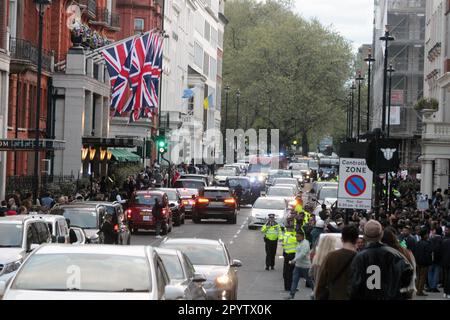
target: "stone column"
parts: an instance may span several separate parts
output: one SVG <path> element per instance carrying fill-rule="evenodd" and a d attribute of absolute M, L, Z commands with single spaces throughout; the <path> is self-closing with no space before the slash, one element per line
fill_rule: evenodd
<path fill-rule="evenodd" d="M 85 108 L 83 120 L 84 122 L 84 128 L 82 136 L 91 136 L 92 128 L 93 107 L 93 93 L 90 91 L 86 91 L 85 102 Z"/>
<path fill-rule="evenodd" d="M 440 187 L 443 191 L 444 190 L 448 188 L 449 180 L 449 160 L 447 159 L 437 159 L 435 162 L 434 182 L 433 189 L 434 190 L 435 190 Z"/>
<path fill-rule="evenodd" d="M 431 160 L 426 160 L 422 159 L 421 164 L 422 162 L 421 179 L 422 177 L 421 184 L 421 193 L 427 195 L 431 198 L 433 189 L 433 161 Z"/>
<path fill-rule="evenodd" d="M 102 136 L 103 124 L 103 97 L 101 96 L 96 96 L 98 95 L 94 96 L 96 108 L 95 106 L 95 116 L 94 114 L 95 120 L 95 125 L 94 136 L 96 137 L 100 137 Z"/>

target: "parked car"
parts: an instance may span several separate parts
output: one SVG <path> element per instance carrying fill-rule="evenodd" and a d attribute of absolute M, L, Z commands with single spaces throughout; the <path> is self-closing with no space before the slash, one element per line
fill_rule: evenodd
<path fill-rule="evenodd" d="M 228 250 L 223 242 L 219 240 L 178 238 L 176 239 L 166 239 L 160 244 L 160 248 L 177 249 L 185 253 L 194 266 L 196 272 L 200 273 L 206 276 L 206 280 L 203 284 L 209 300 L 237 300 L 238 285 L 237 268 L 243 265 L 240 260 L 231 260 Z"/>
<path fill-rule="evenodd" d="M 157 190 L 159 190 L 164 192 L 167 194 L 169 202 L 169 206 L 172 212 L 174 226 L 180 226 L 180 225 L 185 223 L 185 207 L 180 194 L 178 190 L 177 189 L 169 188 L 161 188 Z"/>
<path fill-rule="evenodd" d="M 177 189 L 180 194 L 185 210 L 185 214 L 186 218 L 190 218 L 192 217 L 192 213 L 195 207 L 195 200 L 199 193 L 198 189 L 179 188 Z"/>
<path fill-rule="evenodd" d="M 196 272 L 194 267 L 187 256 L 179 250 L 166 249 L 160 248 L 155 248 L 163 262 L 169 277 L 170 282 L 172 285 L 181 286 L 184 290 L 184 298 L 187 300 L 206 300 L 207 296 L 206 291 L 203 287 L 203 282 L 206 282 L 206 277 L 202 274 Z"/>
<path fill-rule="evenodd" d="M 255 229 L 262 226 L 268 221 L 268 214 L 275 214 L 275 219 L 280 225 L 284 225 L 286 215 L 288 214 L 288 202 L 282 197 L 261 197 L 257 199 L 252 208 L 251 213 L 248 224 L 248 229 Z"/>
<path fill-rule="evenodd" d="M 196 199 L 195 208 L 192 217 L 193 223 L 200 223 L 202 219 L 225 219 L 231 224 L 237 224 L 237 204 L 235 199 L 229 188 L 219 187 L 207 187 L 200 191 L 199 195 Z"/>
<path fill-rule="evenodd" d="M 173 187 L 176 188 L 184 188 L 201 190 L 203 188 L 208 186 L 206 182 L 202 180 L 194 179 L 178 179 L 175 183 Z"/>
<path fill-rule="evenodd" d="M 200 180 L 205 182 L 207 186 L 211 185 L 212 183 L 207 175 L 193 174 L 182 174 L 180 177 L 180 179 L 196 180 Z"/>
<path fill-rule="evenodd" d="M 214 180 L 213 184 L 219 186 L 225 186 L 227 177 L 235 177 L 239 175 L 237 169 L 234 167 L 222 167 L 217 170 L 214 176 Z"/>
<path fill-rule="evenodd" d="M 225 186 L 229 188 L 233 193 L 235 193 L 236 187 L 241 184 L 242 190 L 242 194 L 241 199 L 239 199 L 241 204 L 253 204 L 259 196 L 260 195 L 259 190 L 252 187 L 250 180 L 250 178 L 241 176 L 237 177 L 228 177 L 226 180 Z"/>
<path fill-rule="evenodd" d="M 46 245 L 35 250 L 26 260 L 9 283 L 0 282 L 0 292 L 4 300 L 142 300 L 174 300 L 185 299 L 184 291 L 182 286 L 171 284 L 169 277 L 163 262 L 154 248 L 147 246 L 114 246 L 96 245 L 84 246 Z"/>
<path fill-rule="evenodd" d="M 46 221 L 40 217 L 32 215 L 18 215 L 14 216 L 0 217 L 0 278 L 10 273 L 17 271 L 26 256 L 42 244 L 52 242 L 52 236 Z"/>
<path fill-rule="evenodd" d="M 152 211 L 153 206 L 155 203 L 155 199 L 158 199 L 160 203 L 163 207 L 162 211 L 163 221 L 164 222 L 161 227 L 162 234 L 166 234 L 172 231 L 173 221 L 172 212 L 169 206 L 169 200 L 167 195 L 165 192 L 156 190 L 147 190 L 143 191 L 136 191 L 130 200 L 126 211 L 130 224 L 132 232 L 135 233 L 140 229 L 151 230 L 155 230 L 156 226 L 156 222 L 153 218 Z"/>

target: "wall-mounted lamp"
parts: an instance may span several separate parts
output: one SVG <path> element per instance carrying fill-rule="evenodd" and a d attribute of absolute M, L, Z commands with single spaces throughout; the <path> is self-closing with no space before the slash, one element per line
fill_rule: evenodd
<path fill-rule="evenodd" d="M 81 151 L 81 155 L 82 161 L 85 161 L 87 157 L 89 149 L 87 148 L 82 148 Z"/>
<path fill-rule="evenodd" d="M 91 147 L 89 149 L 89 156 L 91 161 L 93 161 L 95 157 L 96 151 L 96 149 Z"/>

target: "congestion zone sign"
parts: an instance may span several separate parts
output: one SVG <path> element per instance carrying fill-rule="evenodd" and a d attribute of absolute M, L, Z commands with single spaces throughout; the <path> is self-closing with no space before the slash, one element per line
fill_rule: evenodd
<path fill-rule="evenodd" d="M 373 172 L 368 167 L 365 159 L 344 158 L 340 158 L 338 200 L 338 208 L 346 209 L 367 210 L 371 209 L 372 205 L 372 190 Z"/>

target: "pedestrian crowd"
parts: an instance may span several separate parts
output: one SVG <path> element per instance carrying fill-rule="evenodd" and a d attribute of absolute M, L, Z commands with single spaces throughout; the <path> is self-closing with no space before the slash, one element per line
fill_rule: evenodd
<path fill-rule="evenodd" d="M 356 299 L 379 300 L 398 300 L 411 299 L 416 296 L 426 296 L 430 293 L 441 293 L 445 299 L 450 299 L 450 242 L 449 191 L 437 189 L 430 198 L 418 194 L 416 181 L 410 180 L 405 184 L 393 179 L 389 209 L 380 208 L 378 213 L 370 211 L 343 211 L 323 205 L 316 215 L 310 214 L 315 207 L 309 203 L 303 207 L 303 199 L 297 199 L 301 205 L 293 210 L 282 227 L 276 222 L 272 214 L 262 230 L 266 248 L 266 270 L 274 269 L 276 250 L 279 241 L 282 245 L 284 260 L 283 270 L 284 288 L 289 294 L 286 299 L 293 299 L 298 289 L 299 280 L 303 278 L 310 289 L 311 299 L 324 300 L 341 300 Z"/>

